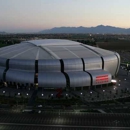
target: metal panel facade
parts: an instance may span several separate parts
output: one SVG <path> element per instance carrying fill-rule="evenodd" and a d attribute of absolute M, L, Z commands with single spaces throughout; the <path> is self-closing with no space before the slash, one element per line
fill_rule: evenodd
<path fill-rule="evenodd" d="M 102 61 L 100 57 L 93 57 L 89 58 L 85 58 L 83 59 L 84 61 L 85 66 L 85 70 L 91 70 L 102 69 Z"/>
<path fill-rule="evenodd" d="M 90 47 L 101 55 L 103 56 L 114 55 L 115 52 L 114 52 L 107 50 L 95 47 Z"/>
<path fill-rule="evenodd" d="M 17 59 L 21 58 L 19 56 L 22 54 L 24 54 L 24 57 L 25 59 L 27 59 L 26 56 L 27 55 L 23 53 L 27 52 L 25 51 L 28 51 L 33 48 L 35 47 L 33 45 L 32 47 L 27 45 L 26 43 L 26 45 L 20 44 L 18 46 L 14 46 L 14 48 L 12 48 L 8 50 L 8 49 L 2 52 L 4 53 L 1 53 L 0 51 L 0 57 L 3 57 L 9 59 L 17 57 Z"/>
<path fill-rule="evenodd" d="M 39 55 L 37 60 L 39 59 L 43 60 L 41 59 L 54 59 L 54 57 L 53 57 L 46 51 L 42 48 L 39 48 Z"/>
<path fill-rule="evenodd" d="M 77 45 L 81 43 L 69 40 L 55 39 L 45 39 L 43 40 L 32 40 L 23 42 L 21 43 L 26 43 L 27 42 L 35 45 L 36 46 L 50 46 L 51 44 L 51 46 L 55 45 L 59 46 L 57 45 Z"/>
<path fill-rule="evenodd" d="M 83 64 L 81 59 L 80 58 L 78 59 L 63 59 L 64 65 L 64 69 L 65 73 L 67 71 L 83 71 Z"/>
<path fill-rule="evenodd" d="M 112 76 L 115 76 L 116 74 L 116 72 L 118 64 L 118 60 L 116 56 L 114 55 L 108 55 L 110 56 L 105 56 L 103 57 L 104 61 L 104 70 L 105 70 L 111 73 Z"/>
<path fill-rule="evenodd" d="M 90 86 L 91 80 L 89 74 L 85 73 L 87 72 L 81 71 L 77 71 L 79 72 L 67 72 L 68 75 L 70 80 L 70 87 L 77 87 Z"/>
<path fill-rule="evenodd" d="M 116 73 L 116 76 L 119 70 L 120 64 L 120 55 L 117 53 L 114 54 L 116 55 L 118 59 L 118 63 Z"/>
<path fill-rule="evenodd" d="M 14 45 L 2 48 L 0 48 L 0 80 L 3 79 L 3 74 L 5 70 L 7 71 L 6 76 L 6 80 L 9 82 L 14 82 L 22 84 L 31 83 L 37 82 L 37 75 L 38 77 L 38 81 L 39 87 L 52 88 L 62 88 L 66 87 L 66 84 L 69 85 L 69 81 L 70 79 L 70 87 L 75 87 L 90 86 L 91 84 L 91 79 L 90 75 L 86 72 L 83 71 L 87 71 L 92 75 L 93 81 L 93 85 L 105 84 L 111 82 L 111 75 L 115 76 L 119 70 L 120 58 L 119 54 L 111 51 L 109 51 L 102 49 L 81 44 L 81 43 L 76 42 L 67 40 L 49 39 L 50 40 L 47 39 L 43 40 L 35 40 L 24 42 L 21 44 Z M 104 66 L 104 70 L 102 70 L 103 65 Z M 68 81 L 68 77 L 69 75 L 69 80 Z M 35 76 L 35 72 L 37 73 Z M 83 57 L 83 62 L 82 60 Z M 67 79 L 67 84 L 66 82 Z"/>
<path fill-rule="evenodd" d="M 60 61 L 56 59 L 57 60 L 52 60 L 54 59 L 50 60 L 39 60 L 38 63 L 38 71 L 40 72 L 45 71 L 43 72 L 48 72 L 59 71 L 60 73 L 61 69 Z"/>
<path fill-rule="evenodd" d="M 27 70 L 35 71 L 35 60 L 20 60 L 14 59 L 10 59 L 9 66 L 9 68 L 14 69 Z"/>
<path fill-rule="evenodd" d="M 26 86 L 26 83 L 30 84 L 34 84 L 34 72 L 21 71 L 12 69 L 11 69 L 7 71 L 6 76 L 6 81 L 9 82 L 13 82 L 21 84 L 25 84 Z"/>
<path fill-rule="evenodd" d="M 3 80 L 3 75 L 5 68 L 4 67 L 0 67 L 0 80 Z"/>
<path fill-rule="evenodd" d="M 39 73 L 38 78 L 38 83 L 39 87 L 50 88 L 62 88 L 66 87 L 66 80 L 64 75 L 60 72 L 44 72 L 42 73 L 43 72 Z"/>
<path fill-rule="evenodd" d="M 3 80 L 3 75 L 4 71 L 6 68 L 6 60 L 8 60 L 4 58 L 0 58 L 0 80 Z"/>
<path fill-rule="evenodd" d="M 8 59 L 2 58 L 0 58 L 0 67 L 6 67 L 6 60 Z"/>
<path fill-rule="evenodd" d="M 111 74 L 109 72 L 102 70 L 88 70 L 90 71 L 86 71 L 88 72 L 92 75 L 93 83 L 92 81 L 93 84 L 91 85 L 98 85 L 111 83 Z"/>
<path fill-rule="evenodd" d="M 37 54 L 37 52 L 39 48 L 37 47 L 27 47 L 29 48 L 24 48 L 23 51 L 21 51 L 17 53 L 15 53 L 17 54 L 10 58 L 13 59 L 22 59 L 20 60 L 24 59 L 29 60 L 34 60 Z"/>

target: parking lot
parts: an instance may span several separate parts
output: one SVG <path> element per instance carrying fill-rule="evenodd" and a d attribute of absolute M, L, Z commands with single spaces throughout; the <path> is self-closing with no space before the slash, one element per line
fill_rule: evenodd
<path fill-rule="evenodd" d="M 23 127 L 31 129 L 34 124 L 33 130 L 36 126 L 37 127 L 40 129 L 40 125 L 42 127 L 46 127 L 46 129 L 50 130 L 52 125 L 54 130 L 56 129 L 56 130 L 61 128 L 66 130 L 68 125 L 70 127 L 68 128 L 73 128 L 74 130 L 77 128 L 84 129 L 88 126 L 93 126 L 94 129 L 94 126 L 105 128 L 110 127 L 130 127 L 130 114 L 112 114 L 114 113 L 108 114 L 93 113 L 77 112 L 65 112 L 61 111 L 57 112 L 47 111 L 40 113 L 42 114 L 32 113 L 19 113 L 8 111 L 0 111 L 0 115 L 1 115 L 0 119 L 0 123 L 7 123 L 7 126 L 3 125 L 0 125 L 0 127 L 8 127 L 8 125 L 11 125 L 12 129 L 14 126 L 16 130 L 17 128 L 22 129 L 22 127 Z M 19 124 L 23 124 L 23 126 L 21 125 Z M 32 123 L 32 127 L 31 125 Z M 11 124 L 8 124 L 9 123 Z M 30 125 L 27 125 L 28 124 Z M 75 127 L 76 126 L 78 127 Z M 84 127 L 81 127 L 82 126 Z"/>

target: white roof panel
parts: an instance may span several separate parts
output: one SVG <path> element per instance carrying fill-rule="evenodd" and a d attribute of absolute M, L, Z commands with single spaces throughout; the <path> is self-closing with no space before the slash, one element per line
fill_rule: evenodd
<path fill-rule="evenodd" d="M 13 59 L 29 59 L 33 60 L 44 59 L 65 59 L 82 58 L 95 57 L 104 56 L 112 54 L 114 54 L 114 52 L 113 52 L 98 48 L 85 45 L 81 43 L 73 41 L 60 39 L 44 39 L 42 40 L 33 40 L 21 42 L 21 44 L 17 44 L 1 48 L 0 49 L 0 58 Z"/>
<path fill-rule="evenodd" d="M 76 45 L 81 44 L 81 43 L 73 41 L 67 40 L 53 39 L 43 39 L 45 40 L 41 39 L 43 40 L 34 40 L 26 41 L 27 43 L 31 43 L 35 45 L 36 46 L 44 46 L 57 45 Z M 23 43 L 25 43 L 24 41 Z"/>

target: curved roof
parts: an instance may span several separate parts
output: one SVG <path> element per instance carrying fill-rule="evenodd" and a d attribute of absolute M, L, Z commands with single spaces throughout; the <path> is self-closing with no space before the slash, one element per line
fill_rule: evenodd
<path fill-rule="evenodd" d="M 43 40 L 35 40 L 25 41 L 28 43 L 35 44 L 33 45 L 40 46 L 48 46 L 53 45 L 51 46 L 58 45 L 77 45 L 81 43 L 73 41 L 68 40 L 54 39 L 45 39 Z M 25 43 L 24 41 L 23 43 Z"/>
<path fill-rule="evenodd" d="M 49 39 L 42 40 L 35 40 L 20 42 L 22 43 L 0 48 L 0 80 L 8 83 L 6 84 L 13 84 L 30 85 L 37 84 L 41 87 L 50 88 L 48 87 L 54 88 L 75 87 L 87 86 L 103 84 L 110 83 L 111 81 L 111 75 L 114 76 L 118 72 L 120 61 L 120 57 L 114 52 L 108 51 L 103 49 L 82 44 L 82 43 L 67 40 Z M 102 82 L 102 77 L 105 77 Z"/>
<path fill-rule="evenodd" d="M 89 46 L 78 42 L 68 40 L 50 39 L 45 39 L 43 40 L 33 40 L 21 42 L 20 44 L 17 44 L 5 47 L 0 48 L 0 58 L 13 59 L 35 60 L 42 59 L 64 59 L 81 58 L 85 58 L 98 57 L 102 56 L 111 55 L 115 53 L 113 52 L 98 48 Z"/>

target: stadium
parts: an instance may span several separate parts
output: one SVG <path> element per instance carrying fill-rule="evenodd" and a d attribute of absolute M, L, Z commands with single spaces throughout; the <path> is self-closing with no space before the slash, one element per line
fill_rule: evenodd
<path fill-rule="evenodd" d="M 3 82 L 7 85 L 23 86 L 30 87 L 37 87 L 47 89 L 54 89 L 59 88 L 66 89 L 79 87 L 83 88 L 101 85 L 102 84 L 107 84 L 111 83 L 112 78 L 116 76 L 118 72 L 120 63 L 120 58 L 118 53 L 82 44 L 78 42 L 68 40 L 48 39 L 43 40 L 33 40 L 21 42 L 22 43 L 0 48 L 0 77 L 1 83 Z"/>

